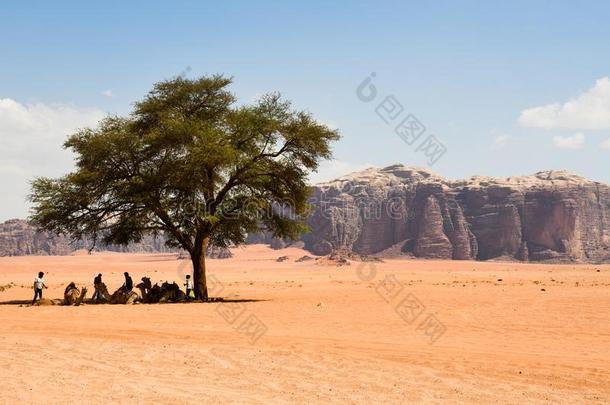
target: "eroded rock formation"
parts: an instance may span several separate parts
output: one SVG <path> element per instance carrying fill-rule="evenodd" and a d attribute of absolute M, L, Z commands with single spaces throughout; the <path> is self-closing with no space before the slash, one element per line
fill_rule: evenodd
<path fill-rule="evenodd" d="M 66 237 L 38 231 L 37 228 L 27 221 L 18 219 L 13 219 L 0 224 L 0 256 L 46 255 L 67 255 L 76 250 L 89 248 L 90 243 L 86 241 L 72 242 Z M 111 245 L 107 246 L 100 246 L 95 250 L 104 251 L 143 253 L 153 253 L 158 252 L 165 253 L 179 251 L 165 246 L 165 241 L 162 237 L 145 236 L 141 242 L 131 244 L 128 246 Z"/>
<path fill-rule="evenodd" d="M 67 255 L 79 249 L 87 249 L 91 244 L 87 241 L 72 242 L 69 238 L 39 231 L 26 220 L 13 219 L 0 224 L 0 256 L 48 255 Z M 150 235 L 144 237 L 141 242 L 131 244 L 127 246 L 113 245 L 99 246 L 94 250 L 133 253 L 180 253 L 181 249 L 169 248 L 165 245 L 165 239 L 161 236 L 155 237 Z M 205 256 L 217 259 L 231 258 L 232 254 L 229 249 L 209 246 Z"/>
<path fill-rule="evenodd" d="M 480 177 L 456 181 L 444 179 L 427 170 L 398 165 L 380 169 L 370 169 L 314 186 L 311 202 L 314 208 L 308 220 L 312 232 L 303 235 L 302 242 L 285 242 L 265 232 L 250 235 L 247 243 L 266 243 L 275 248 L 290 246 L 304 247 L 317 255 L 328 255 L 336 251 L 351 252 L 363 255 L 405 254 L 423 258 L 478 260 L 503 259 L 529 261 L 572 261 L 593 262 L 610 261 L 610 186 L 561 171 L 544 171 L 533 175 L 503 179 Z M 59 255 L 86 247 L 85 243 L 75 246 L 65 238 L 38 231 L 26 221 L 12 220 L 0 225 L 0 255 L 48 254 Z M 104 247 L 105 250 L 147 252 L 167 252 L 163 239 L 151 237 L 128 247 Z M 226 257 L 231 255 L 226 249 L 212 249 L 207 253 L 212 257 Z"/>
<path fill-rule="evenodd" d="M 0 224 L 0 256 L 7 256 L 38 255 L 65 255 L 70 253 L 73 249 L 68 238 L 37 231 L 35 227 L 23 220 L 13 219 Z"/>
<path fill-rule="evenodd" d="M 460 181 L 446 180 L 424 169 L 410 168 L 400 164 L 380 169 L 370 169 L 315 186 L 311 203 L 316 207 L 308 222 L 313 231 L 303 237 L 307 249 L 317 254 L 327 254 L 332 250 L 350 250 L 360 254 L 379 254 L 391 248 L 416 257 L 450 259 L 508 259 L 540 261 L 548 260 L 597 262 L 610 260 L 610 188 L 604 184 L 591 181 L 563 171 L 547 171 L 528 176 L 501 179 L 478 177 Z"/>

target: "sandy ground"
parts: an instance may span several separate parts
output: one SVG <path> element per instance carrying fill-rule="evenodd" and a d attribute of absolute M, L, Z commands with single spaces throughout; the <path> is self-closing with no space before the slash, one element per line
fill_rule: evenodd
<path fill-rule="evenodd" d="M 103 305 L 30 307 L 17 302 L 31 299 L 33 278 L 38 271 L 47 271 L 45 297 L 60 298 L 68 281 L 91 286 L 94 275 L 101 271 L 111 292 L 122 284 L 122 271 L 129 271 L 136 280 L 147 274 L 154 280 L 182 280 L 190 265 L 172 255 L 97 254 L 92 256 L 0 258 L 0 286 L 16 284 L 0 293 L 0 353 L 0 403 L 185 403 L 189 401 L 223 403 L 602 403 L 610 402 L 610 266 L 534 265 L 530 264 L 397 260 L 374 264 L 355 262 L 343 267 L 294 261 L 307 252 L 296 249 L 273 251 L 261 245 L 237 249 L 232 260 L 209 260 L 213 294 L 234 301 L 229 303 L 169 304 L 122 306 Z M 274 260 L 283 254 L 291 258 L 281 264 Z"/>

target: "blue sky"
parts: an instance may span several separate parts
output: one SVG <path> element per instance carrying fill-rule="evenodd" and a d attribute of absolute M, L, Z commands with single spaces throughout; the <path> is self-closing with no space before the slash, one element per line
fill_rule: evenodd
<path fill-rule="evenodd" d="M 610 77 L 610 2 L 513 1 L 509 2 L 458 1 L 414 2 L 278 2 L 135 2 L 106 1 L 91 5 L 76 1 L 34 2 L 3 1 L 0 16 L 0 126 L 0 185 L 7 195 L 0 207 L 0 220 L 28 215 L 24 198 L 28 190 L 28 180 L 37 175 L 58 176 L 71 168 L 71 156 L 60 150 L 61 141 L 76 127 L 93 124 L 104 114 L 123 114 L 159 80 L 183 73 L 190 77 L 221 72 L 234 77 L 233 91 L 245 103 L 268 91 L 279 91 L 299 108 L 310 110 L 319 120 L 340 129 L 344 138 L 335 146 L 336 161 L 326 165 L 312 180 L 323 180 L 370 165 L 382 166 L 397 163 L 426 167 L 429 161 L 423 153 L 404 143 L 374 111 L 380 100 L 392 94 L 404 107 L 404 114 L 413 113 L 448 150 L 431 169 L 451 179 L 476 175 L 504 176 L 526 174 L 548 169 L 566 169 L 596 180 L 610 182 L 610 82 L 603 78 Z M 366 104 L 356 97 L 356 87 L 373 71 L 380 98 Z"/>

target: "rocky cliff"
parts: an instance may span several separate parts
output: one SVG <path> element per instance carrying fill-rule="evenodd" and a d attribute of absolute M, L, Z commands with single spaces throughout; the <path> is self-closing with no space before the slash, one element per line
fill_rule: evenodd
<path fill-rule="evenodd" d="M 312 232 L 303 235 L 303 241 L 291 245 L 305 248 L 318 255 L 327 255 L 334 251 L 348 251 L 364 255 L 404 254 L 422 258 L 477 260 L 497 259 L 531 261 L 570 261 L 593 262 L 610 261 L 610 187 L 563 171 L 548 171 L 526 176 L 503 179 L 480 177 L 457 181 L 447 180 L 427 170 L 395 165 L 380 169 L 373 168 L 314 186 L 311 202 L 314 208 L 308 222 Z M 0 225 L 0 255 L 62 255 L 87 247 L 86 243 L 70 244 L 67 238 L 40 232 L 24 220 L 12 220 Z M 162 239 L 150 237 L 129 247 L 109 246 L 103 250 L 133 252 L 169 252 Z M 265 232 L 249 236 L 248 243 L 267 243 L 277 249 L 288 245 Z M 230 257 L 230 251 L 208 251 L 210 257 Z"/>
<path fill-rule="evenodd" d="M 347 250 L 362 254 L 377 254 L 389 251 L 412 255 L 416 257 L 446 259 L 513 259 L 527 261 L 573 261 L 596 262 L 610 260 L 610 187 L 563 171 L 548 171 L 526 176 L 503 179 L 479 177 L 458 181 L 447 180 L 424 169 L 395 165 L 380 169 L 373 168 L 314 186 L 311 202 L 315 208 L 308 222 L 312 232 L 303 237 L 306 248 L 317 254 L 327 254 L 333 250 Z"/>
<path fill-rule="evenodd" d="M 0 224 L 0 256 L 46 255 L 66 255 L 76 250 L 88 248 L 89 243 L 82 241 L 76 243 L 72 243 L 69 238 L 38 231 L 35 227 L 25 220 L 13 219 Z M 113 245 L 100 247 L 98 250 L 121 252 L 136 252 L 140 253 L 151 252 L 167 252 L 176 251 L 167 248 L 163 239 L 150 236 L 143 239 L 140 243 L 135 243 L 128 246 L 117 246 Z"/>
<path fill-rule="evenodd" d="M 44 255 L 64 255 L 70 253 L 73 249 L 67 238 L 49 234 L 44 232 L 39 232 L 26 221 L 15 219 L 0 223 L 0 256 Z"/>
<path fill-rule="evenodd" d="M 0 257 L 9 256 L 40 255 L 67 255 L 77 250 L 88 249 L 91 243 L 87 241 L 72 242 L 69 238 L 38 231 L 34 226 L 27 221 L 18 219 L 13 219 L 0 224 Z M 100 251 L 135 253 L 178 253 L 185 254 L 179 249 L 167 248 L 164 237 L 155 237 L 150 235 L 144 237 L 140 243 L 133 243 L 127 246 L 115 245 L 98 246 L 95 250 Z M 233 253 L 228 249 L 209 246 L 206 255 L 211 258 L 218 259 L 231 258 Z"/>

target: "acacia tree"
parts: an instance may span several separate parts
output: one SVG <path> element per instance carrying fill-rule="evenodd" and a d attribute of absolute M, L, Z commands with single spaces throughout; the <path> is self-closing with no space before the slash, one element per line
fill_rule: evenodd
<path fill-rule="evenodd" d="M 127 117 L 109 117 L 101 121 L 96 128 L 86 128 L 70 136 L 63 146 L 76 154 L 76 169 L 58 179 L 38 178 L 31 183 L 32 220 L 45 230 L 70 236 L 75 240 L 87 239 L 123 245 L 139 241 L 147 234 L 164 235 L 169 246 L 182 248 L 190 254 L 193 266 L 195 296 L 207 301 L 205 254 L 209 245 L 224 247 L 244 243 L 247 234 L 263 228 L 282 238 L 295 238 L 306 229 L 303 219 L 308 209 L 307 173 L 317 170 L 320 160 L 331 158 L 330 143 L 340 138 L 338 132 L 316 121 L 310 114 L 295 110 L 277 94 L 264 95 L 255 104 L 237 106 L 235 98 L 227 89 L 232 79 L 216 75 L 192 80 L 181 77 L 158 83 L 144 99 L 136 103 L 133 112 Z"/>

